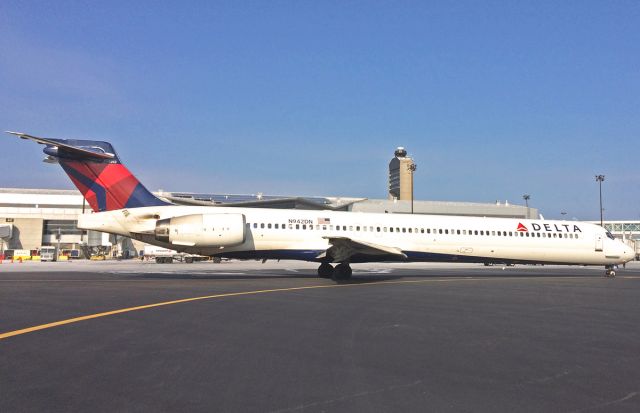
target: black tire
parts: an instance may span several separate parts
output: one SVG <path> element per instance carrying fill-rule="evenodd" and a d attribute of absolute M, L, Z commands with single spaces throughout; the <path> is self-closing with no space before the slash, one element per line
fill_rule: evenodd
<path fill-rule="evenodd" d="M 164 261 L 163 257 L 155 257 L 155 262 L 158 264 L 160 264 L 164 262 Z"/>
<path fill-rule="evenodd" d="M 189 263 L 189 264 L 194 262 L 194 261 L 193 257 L 185 257 L 185 263 Z"/>
<path fill-rule="evenodd" d="M 221 258 L 219 257 L 213 257 L 212 259 L 213 263 L 219 263 L 221 262 Z"/>
<path fill-rule="evenodd" d="M 350 279 L 352 274 L 352 270 L 349 264 L 343 263 L 336 266 L 333 273 L 333 279 L 336 280 L 345 280 Z"/>
<path fill-rule="evenodd" d="M 328 263 L 322 263 L 318 269 L 318 276 L 322 278 L 332 278 L 334 271 L 335 271 L 332 265 Z"/>

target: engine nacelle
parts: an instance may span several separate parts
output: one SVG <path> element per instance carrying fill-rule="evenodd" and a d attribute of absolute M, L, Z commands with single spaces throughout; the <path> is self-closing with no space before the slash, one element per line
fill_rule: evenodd
<path fill-rule="evenodd" d="M 155 239 L 159 241 L 184 246 L 207 247 L 225 247 L 238 245 L 243 243 L 246 237 L 245 222 L 245 217 L 241 214 L 193 214 L 158 220 L 156 223 L 155 234 Z"/>

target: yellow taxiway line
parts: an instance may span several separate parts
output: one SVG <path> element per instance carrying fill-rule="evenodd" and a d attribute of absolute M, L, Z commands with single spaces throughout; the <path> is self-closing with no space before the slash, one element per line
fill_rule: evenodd
<path fill-rule="evenodd" d="M 505 280 L 505 278 L 478 278 L 467 277 L 463 278 L 441 279 L 411 280 L 386 281 L 376 282 L 369 282 L 342 284 L 316 285 L 300 287 L 283 288 L 237 292 L 195 297 L 131 307 L 77 317 L 45 324 L 38 325 L 22 329 L 0 333 L 0 340 L 37 331 L 97 318 L 158 307 L 203 300 L 216 299 L 228 297 L 245 296 L 269 293 L 297 291 L 304 290 L 328 288 L 336 288 L 379 285 L 407 284 L 412 283 L 442 283 L 460 281 L 480 281 Z M 531 277 L 515 277 L 506 279 L 518 279 L 529 278 Z M 557 277 L 560 278 L 576 278 L 574 277 Z"/>

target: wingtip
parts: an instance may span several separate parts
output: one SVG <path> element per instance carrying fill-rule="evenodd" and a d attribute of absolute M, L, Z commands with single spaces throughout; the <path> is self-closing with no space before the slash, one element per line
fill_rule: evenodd
<path fill-rule="evenodd" d="M 25 133 L 21 132 L 9 131 L 5 131 L 5 133 L 11 134 L 19 136 L 27 135 Z"/>

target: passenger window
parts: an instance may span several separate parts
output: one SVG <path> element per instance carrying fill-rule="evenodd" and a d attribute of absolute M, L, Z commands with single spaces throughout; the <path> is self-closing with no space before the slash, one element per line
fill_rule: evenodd
<path fill-rule="evenodd" d="M 410 233 L 412 233 L 412 228 L 409 228 L 408 231 Z"/>
<path fill-rule="evenodd" d="M 491 235 L 495 236 L 495 231 L 493 231 L 492 230 Z"/>
<path fill-rule="evenodd" d="M 274 228 L 277 229 L 279 229 L 279 225 L 277 222 L 275 225 L 274 223 Z"/>
<path fill-rule="evenodd" d="M 379 227 L 377 227 L 377 232 L 380 232 L 381 230 L 381 228 Z"/>
<path fill-rule="evenodd" d="M 293 228 L 293 224 L 289 224 L 289 227 L 288 227 L 291 231 Z"/>
<path fill-rule="evenodd" d="M 258 226 L 258 224 L 257 223 L 253 223 L 253 228 L 257 228 Z"/>
<path fill-rule="evenodd" d="M 406 228 L 403 227 L 402 230 L 403 233 L 406 233 Z"/>
<path fill-rule="evenodd" d="M 349 231 L 353 231 L 353 226 L 349 226 Z"/>
<path fill-rule="evenodd" d="M 389 230 L 389 232 L 394 232 L 394 231 L 393 227 L 390 227 Z"/>
<path fill-rule="evenodd" d="M 307 229 L 306 228 L 306 224 L 303 224 L 302 227 L 303 230 Z"/>
<path fill-rule="evenodd" d="M 325 225 L 323 225 L 322 228 L 323 230 L 327 230 L 327 226 Z"/>
<path fill-rule="evenodd" d="M 438 231 L 439 234 L 442 234 L 443 232 L 442 228 L 441 230 L 440 228 Z"/>
<path fill-rule="evenodd" d="M 383 232 L 387 232 L 387 227 L 383 227 Z"/>
<path fill-rule="evenodd" d="M 336 226 L 336 230 L 339 231 L 340 230 L 340 226 Z"/>
<path fill-rule="evenodd" d="M 329 225 L 329 229 L 332 230 L 333 230 L 333 225 Z"/>
<path fill-rule="evenodd" d="M 263 223 L 261 223 L 260 226 L 261 228 L 265 228 L 265 224 Z"/>
<path fill-rule="evenodd" d="M 272 225 L 271 223 L 268 223 L 267 226 L 268 229 L 271 229 Z"/>
<path fill-rule="evenodd" d="M 425 231 L 422 227 L 420 230 L 421 235 L 422 233 L 423 235 Z"/>
<path fill-rule="evenodd" d="M 480 233 L 480 235 L 484 235 L 484 231 L 481 230 Z"/>
<path fill-rule="evenodd" d="M 449 230 L 447 229 L 444 230 L 445 234 L 449 234 Z"/>
<path fill-rule="evenodd" d="M 356 231 L 360 231 L 360 226 L 356 226 Z"/>

